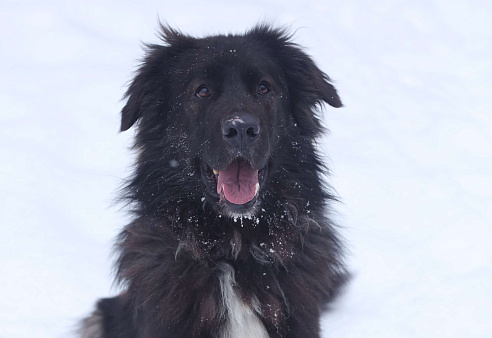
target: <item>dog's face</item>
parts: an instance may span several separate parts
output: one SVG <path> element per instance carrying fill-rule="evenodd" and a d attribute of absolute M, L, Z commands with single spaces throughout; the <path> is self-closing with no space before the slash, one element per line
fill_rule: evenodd
<path fill-rule="evenodd" d="M 315 104 L 325 101 L 336 107 L 342 106 L 338 96 L 326 77 L 313 63 L 310 58 L 289 42 L 283 33 L 263 27 L 258 27 L 246 35 L 234 36 L 220 36 L 198 39 L 185 36 L 168 28 L 163 28 L 167 46 L 150 46 L 146 60 L 127 92 L 129 99 L 122 113 L 122 130 L 128 129 L 137 119 L 141 119 L 137 136 L 137 145 L 143 149 L 142 156 L 150 148 L 160 147 L 167 157 L 172 156 L 177 170 L 179 163 L 186 162 L 189 171 L 200 171 L 199 193 L 220 213 L 233 216 L 254 214 L 261 203 L 261 195 L 273 168 L 276 158 L 286 157 L 286 150 L 279 149 L 288 141 L 292 134 L 302 134 L 311 141 L 319 131 L 320 125 L 312 110 Z"/>
<path fill-rule="evenodd" d="M 251 213 L 257 204 L 257 197 L 267 178 L 269 159 L 281 136 L 285 134 L 289 123 L 288 92 L 280 67 L 273 62 L 270 57 L 257 48 L 246 45 L 242 38 L 233 38 L 223 37 L 199 41 L 199 48 L 189 51 L 180 62 L 179 68 L 184 69 L 193 60 L 199 60 L 184 84 L 183 112 L 186 116 L 186 128 L 190 138 L 191 148 L 199 150 L 196 155 L 199 159 L 202 180 L 209 196 L 214 199 L 221 211 L 230 214 L 244 214 Z"/>

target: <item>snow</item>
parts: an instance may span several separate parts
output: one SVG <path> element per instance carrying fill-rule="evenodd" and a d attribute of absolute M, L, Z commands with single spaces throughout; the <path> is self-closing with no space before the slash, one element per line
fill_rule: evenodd
<path fill-rule="evenodd" d="M 349 249 L 348 263 L 354 276 L 351 284 L 322 319 L 323 337 L 492 337 L 492 73 L 492 3 L 488 1 L 328 1 L 210 2 L 120 1 L 2 1 L 0 5 L 0 105 L 0 232 L 0 337 L 70 337 L 79 318 L 90 312 L 96 299 L 117 293 L 111 283 L 111 242 L 126 221 L 126 214 L 113 205 L 121 179 L 128 175 L 132 159 L 129 148 L 132 131 L 118 134 L 121 97 L 142 54 L 141 42 L 155 42 L 158 17 L 185 32 L 198 35 L 222 32 L 241 32 L 263 19 L 293 26 L 298 44 L 304 45 L 322 69 L 333 78 L 346 107 L 339 109 L 325 108 L 323 117 L 331 132 L 320 143 L 334 173 L 330 179 L 343 201 L 334 207 Z"/>

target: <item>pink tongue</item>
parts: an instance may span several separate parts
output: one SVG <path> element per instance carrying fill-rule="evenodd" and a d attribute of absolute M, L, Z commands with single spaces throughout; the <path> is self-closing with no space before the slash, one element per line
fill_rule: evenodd
<path fill-rule="evenodd" d="M 246 160 L 235 160 L 225 169 L 219 171 L 217 190 L 218 194 L 221 194 L 223 186 L 224 197 L 230 202 L 236 204 L 244 204 L 252 200 L 255 195 L 256 184 L 258 183 L 258 170 L 254 170 Z"/>

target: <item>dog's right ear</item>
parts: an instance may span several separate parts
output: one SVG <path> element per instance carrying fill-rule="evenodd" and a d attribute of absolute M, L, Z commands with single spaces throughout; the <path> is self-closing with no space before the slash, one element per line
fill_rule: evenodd
<path fill-rule="evenodd" d="M 164 45 L 154 44 L 145 45 L 146 49 L 146 55 L 137 71 L 124 96 L 127 101 L 121 112 L 121 124 L 120 131 L 126 131 L 131 127 L 144 115 L 158 108 L 169 91 L 167 88 L 172 67 L 172 61 L 180 51 L 185 50 L 189 45 L 193 39 L 166 25 L 160 24 L 160 30 L 158 34 Z"/>
<path fill-rule="evenodd" d="M 144 90 L 139 90 L 138 87 L 143 88 L 136 84 L 144 81 L 137 79 L 141 75 L 137 75 L 128 89 L 125 95 L 127 102 L 123 108 L 121 112 L 121 124 L 120 131 L 122 132 L 127 130 L 139 119 L 142 114 L 144 110 L 144 106 L 143 101 L 145 101 L 146 94 Z M 142 87 L 145 88 L 145 86 Z"/>
<path fill-rule="evenodd" d="M 172 46 L 155 44 L 145 45 L 146 49 L 146 55 L 136 72 L 124 96 L 127 101 L 121 112 L 121 131 L 125 131 L 132 127 L 144 114 L 149 114 L 157 108 L 159 103 L 162 103 L 163 93 L 167 92 L 165 87 L 168 83 L 168 77 L 170 72 L 171 62 L 171 53 Z M 155 99 L 159 96 L 159 100 Z"/>
<path fill-rule="evenodd" d="M 131 82 L 124 96 L 127 101 L 121 112 L 121 126 L 120 131 L 125 131 L 132 127 L 135 123 L 147 110 L 152 109 L 152 103 L 154 100 L 156 90 L 161 87 L 164 80 L 161 68 L 159 70 L 159 65 L 166 64 L 166 54 L 165 49 L 170 47 L 157 45 L 147 45 L 147 54 L 145 58 L 137 71 L 135 76 Z"/>

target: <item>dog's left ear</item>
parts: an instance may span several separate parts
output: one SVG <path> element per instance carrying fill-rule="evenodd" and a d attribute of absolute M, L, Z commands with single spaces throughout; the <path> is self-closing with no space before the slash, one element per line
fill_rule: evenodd
<path fill-rule="evenodd" d="M 290 69 L 286 71 L 286 76 L 291 78 L 288 79 L 289 83 L 297 88 L 291 92 L 296 93 L 302 93 L 311 105 L 320 103 L 323 101 L 336 108 L 342 107 L 343 105 L 339 96 L 329 77 L 319 69 L 311 58 L 299 48 L 294 45 L 290 45 L 290 55 L 289 59 L 290 63 Z"/>
<path fill-rule="evenodd" d="M 295 103 L 299 103 L 301 106 L 310 108 L 314 105 L 325 102 L 334 107 L 338 108 L 343 106 L 335 88 L 332 84 L 330 78 L 318 68 L 310 56 L 305 53 L 298 45 L 292 42 L 292 36 L 287 29 L 276 29 L 265 23 L 261 23 L 253 28 L 248 34 L 255 38 L 262 44 L 266 44 L 271 50 L 283 69 L 291 97 Z"/>
<path fill-rule="evenodd" d="M 320 70 L 312 63 L 311 75 L 314 81 L 315 85 L 318 89 L 320 98 L 327 103 L 335 108 L 339 108 L 343 106 L 340 98 L 335 88 L 331 83 L 331 79 L 324 73 Z"/>
<path fill-rule="evenodd" d="M 298 47 L 292 44 L 288 44 L 284 47 L 289 51 L 284 56 L 283 62 L 284 70 L 284 74 L 286 78 L 290 97 L 293 104 L 292 114 L 299 128 L 306 134 L 316 135 L 323 131 L 323 127 L 315 106 L 320 105 L 325 102 L 331 106 L 337 108 L 342 107 L 343 105 L 339 96 L 329 77 L 319 69 L 311 58 Z"/>

